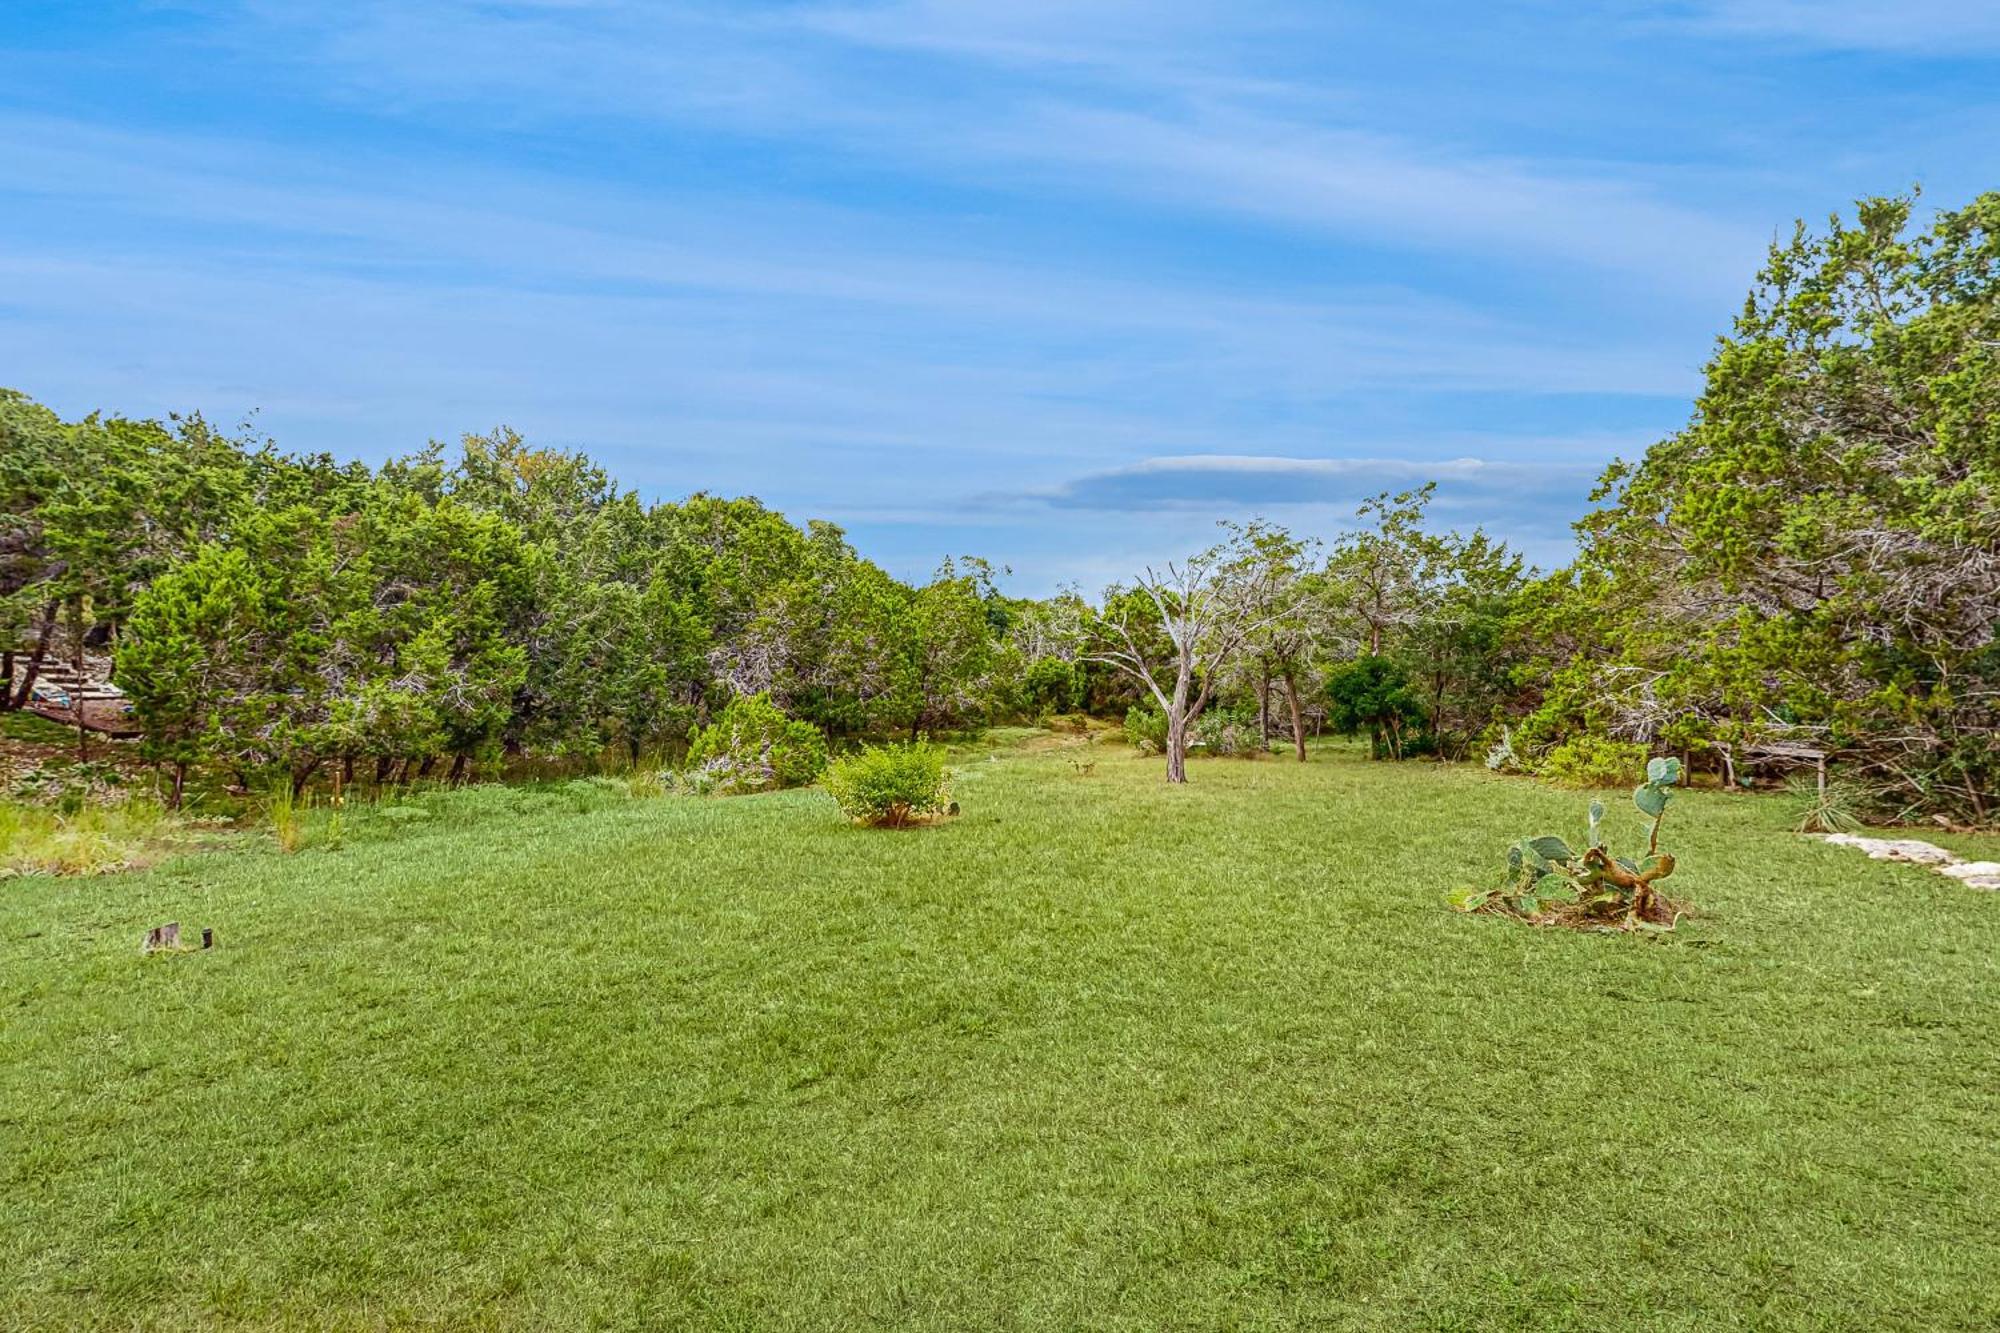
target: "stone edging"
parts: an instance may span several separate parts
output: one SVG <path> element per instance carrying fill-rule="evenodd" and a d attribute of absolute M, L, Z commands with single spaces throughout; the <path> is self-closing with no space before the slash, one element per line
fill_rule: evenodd
<path fill-rule="evenodd" d="M 1967 861 L 1936 845 L 1913 839 L 1878 839 L 1843 833 L 1824 835 L 1823 841 L 1835 845 L 1856 848 L 1873 859 L 1902 862 L 1927 867 L 1976 889 L 2000 892 L 2000 861 Z"/>

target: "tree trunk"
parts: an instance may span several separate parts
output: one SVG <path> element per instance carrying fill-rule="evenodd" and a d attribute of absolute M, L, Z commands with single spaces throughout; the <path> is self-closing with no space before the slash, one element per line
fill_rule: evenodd
<path fill-rule="evenodd" d="M 374 784 L 378 789 L 385 784 L 389 777 L 393 764 L 392 758 L 386 755 L 377 757 L 375 769 Z"/>
<path fill-rule="evenodd" d="M 57 602 L 50 602 L 46 608 L 37 632 L 36 640 L 25 665 L 17 693 L 13 696 L 10 707 L 16 709 L 25 707 L 32 696 L 32 690 L 53 637 L 59 606 Z"/>
<path fill-rule="evenodd" d="M 1297 760 L 1302 763 L 1308 760 L 1295 672 L 1288 669 L 1283 676 Z"/>
<path fill-rule="evenodd" d="M 420 778 L 427 778 L 433 770 L 437 756 L 433 755 L 426 755 L 421 762 L 416 775 Z"/>
<path fill-rule="evenodd" d="M 319 759 L 314 759 L 293 771 L 291 785 L 292 796 L 295 802 L 303 795 L 306 786 L 320 765 Z"/>
<path fill-rule="evenodd" d="M 1268 743 L 1271 734 L 1270 723 L 1271 719 L 1270 698 L 1271 675 L 1268 668 L 1261 670 L 1259 692 L 1259 731 L 1260 743 Z"/>
<path fill-rule="evenodd" d="M 173 777 L 170 792 L 169 809 L 179 810 L 183 803 L 188 764 L 186 760 L 176 760 L 173 766 Z"/>
<path fill-rule="evenodd" d="M 12 649 L 0 650 L 0 711 L 7 711 L 11 707 L 14 679 L 14 663 L 15 653 Z"/>
<path fill-rule="evenodd" d="M 456 786 L 464 782 L 469 758 L 467 754 L 462 752 L 455 755 L 448 779 L 450 784 Z"/>
<path fill-rule="evenodd" d="M 1167 739 L 1167 782 L 1173 784 L 1186 782 L 1187 720 L 1183 718 L 1170 718 Z"/>

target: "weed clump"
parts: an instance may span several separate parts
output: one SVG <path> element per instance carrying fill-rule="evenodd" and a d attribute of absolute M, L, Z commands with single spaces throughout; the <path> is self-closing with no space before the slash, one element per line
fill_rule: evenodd
<path fill-rule="evenodd" d="M 1808 776 L 1794 775 L 1786 780 L 1787 794 L 1798 813 L 1796 828 L 1800 833 L 1821 834 L 1853 832 L 1864 825 L 1862 814 L 1868 803 L 1867 790 L 1851 783 L 1830 780 L 1822 784 Z"/>
<path fill-rule="evenodd" d="M 136 797 L 116 805 L 87 804 L 70 810 L 0 802 L 0 878 L 29 874 L 86 875 L 113 872 L 146 863 L 162 852 L 179 832 L 179 823 L 156 802 Z"/>

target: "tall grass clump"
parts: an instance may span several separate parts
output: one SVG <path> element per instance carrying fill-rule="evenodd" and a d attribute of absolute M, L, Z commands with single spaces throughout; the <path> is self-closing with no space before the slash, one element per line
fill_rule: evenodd
<path fill-rule="evenodd" d="M 850 820 L 873 827 L 902 828 L 956 811 L 950 792 L 950 776 L 943 751 L 924 742 L 865 748 L 834 762 L 825 773 L 824 785 Z"/>
<path fill-rule="evenodd" d="M 110 872 L 144 863 L 168 841 L 177 827 L 175 819 L 155 801 L 135 798 L 115 804 L 92 804 L 69 810 L 0 802 L 0 876 L 29 874 L 82 875 Z"/>
<path fill-rule="evenodd" d="M 1814 776 L 1794 774 L 1786 779 L 1786 792 L 1797 813 L 1795 827 L 1802 833 L 1826 834 L 1855 831 L 1864 824 L 1863 814 L 1868 802 L 1867 791 L 1853 783 L 1836 780 L 1826 782 L 1822 787 Z"/>
<path fill-rule="evenodd" d="M 303 804 L 295 794 L 289 781 L 282 779 L 271 786 L 265 804 L 266 817 L 280 851 L 289 854 L 298 851 L 304 844 Z"/>

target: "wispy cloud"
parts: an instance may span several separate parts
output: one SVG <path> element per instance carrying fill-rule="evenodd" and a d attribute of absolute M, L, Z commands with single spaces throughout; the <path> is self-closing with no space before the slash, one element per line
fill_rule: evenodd
<path fill-rule="evenodd" d="M 2000 8 L 1980 0 L 1715 0 L 1696 9 L 1696 25 L 1714 33 L 1782 39 L 1832 49 L 1891 52 L 1956 58 L 2000 52 Z"/>
<path fill-rule="evenodd" d="M 653 381 L 694 378 L 706 403 L 735 387 L 781 419 L 813 413 L 826 428 L 932 441 L 966 415 L 1023 429 L 1015 448 L 1076 451 L 1080 438 L 1050 434 L 1100 402 L 1154 401 L 1152 430 L 1209 419 L 1218 431 L 1244 398 L 1314 404 L 1345 394 L 1375 391 L 1681 394 L 1691 387 L 1693 349 L 1552 335 L 1443 296 L 1379 286 L 1277 294 L 1185 276 L 1170 284 L 1119 279 L 960 246 L 957 254 L 836 207 L 808 211 L 747 197 L 665 203 L 604 186 L 561 184 L 531 174 L 439 169 L 415 177 L 393 164 L 315 168 L 253 144 L 107 131 L 37 117 L 0 117 L 1 156 L 14 190 L 98 217 L 124 216 L 137 230 L 117 253 L 51 236 L 15 261 L 15 300 L 56 319 L 87 281 L 111 310 L 151 302 L 164 316 L 252 324 L 273 299 L 323 310 L 323 328 L 341 329 L 352 310 L 391 311 L 399 294 L 427 319 L 464 323 L 468 346 L 486 342 L 493 324 L 472 311 L 532 311 L 549 326 L 581 325 L 586 346 L 612 328 L 625 340 L 581 382 L 601 383 L 611 367 L 654 359 Z M 394 319 L 365 344 L 401 366 Z M 197 260 L 184 253 L 190 227 L 202 239 Z M 932 335 L 912 343 L 907 330 L 919 318 Z"/>
<path fill-rule="evenodd" d="M 1029 491 L 1013 498 L 1044 503 L 1059 508 L 1100 510 L 1219 509 L 1354 506 L 1378 492 L 1412 489 L 1430 481 L 1439 483 L 1437 506 L 1440 512 L 1492 512 L 1500 500 L 1522 515 L 1544 516 L 1553 506 L 1573 516 L 1605 460 L 1524 461 L 1463 458 L 1424 460 L 1405 457 L 1302 458 L 1234 455 L 1187 455 L 1149 458 L 1133 465 L 1076 477 L 1042 491 Z"/>
<path fill-rule="evenodd" d="M 1994 51 L 1994 19 L 1969 4 L 1708 0 L 1600 7 L 1448 5 L 1420 14 L 1314 0 L 476 0 L 177 1 L 143 10 L 120 42 L 53 6 L 33 7 L 0 40 L 0 375 L 68 410 L 252 409 L 287 444 L 375 456 L 497 420 L 593 453 L 657 495 L 717 487 L 852 521 L 865 546 L 911 573 L 968 544 L 1050 583 L 1201 539 L 1218 516 L 1280 506 L 1313 531 L 1337 530 L 1365 494 L 1440 478 L 1439 517 L 1487 524 L 1558 555 L 1592 473 L 1676 424 L 1774 226 L 1911 178 L 1926 161 L 1990 176 L 1993 98 L 1967 66 L 1934 65 L 1884 113 L 1855 71 L 1909 68 L 1908 54 Z M 1829 48 L 1895 56 L 1846 58 L 1839 100 L 1817 80 Z"/>
<path fill-rule="evenodd" d="M 260 7 L 246 45 L 270 45 L 269 28 L 307 36 L 318 56 L 314 72 L 371 109 L 436 112 L 469 103 L 508 124 L 610 116 L 646 123 L 700 124 L 765 139 L 817 142 L 828 151 L 986 190 L 1007 181 L 1378 243 L 1476 253 L 1489 265 L 1579 265 L 1621 274 L 1648 289 L 1739 291 L 1769 238 L 1769 220 L 1735 220 L 1662 197 L 1655 182 L 1601 159 L 1493 153 L 1449 141 L 1417 142 L 1372 123 L 1356 94 L 1321 82 L 1253 76 L 1227 57 L 1247 34 L 1337 41 L 1340 22 L 1283 6 L 1259 12 L 1194 3 L 1157 6 L 1098 0 L 1085 4 L 798 4 L 779 8 L 610 4 L 507 6 L 453 3 L 416 7 L 363 0 L 332 17 L 291 6 Z M 981 66 L 980 78 L 934 67 L 939 59 Z"/>

